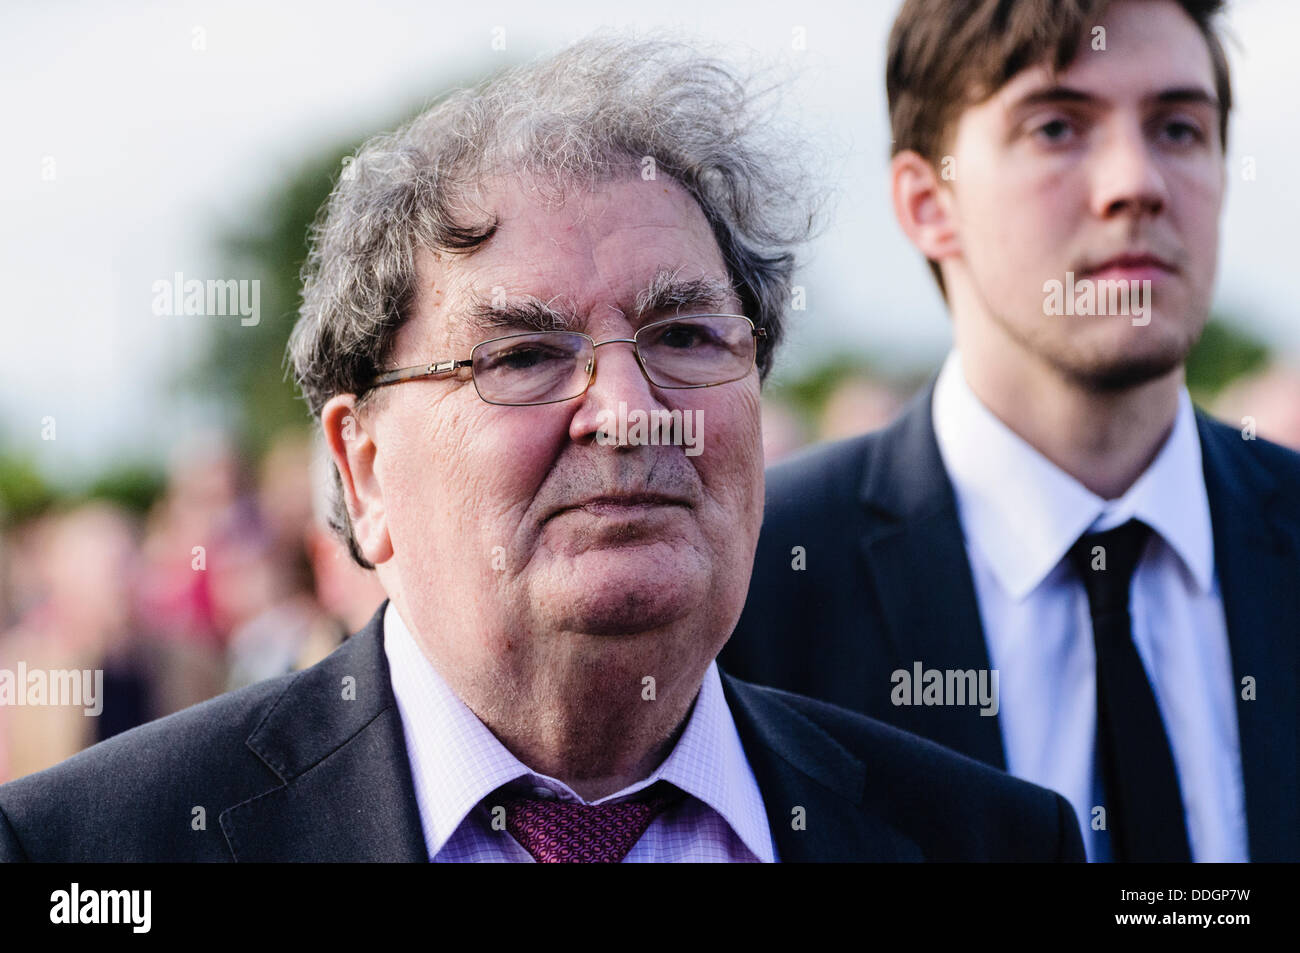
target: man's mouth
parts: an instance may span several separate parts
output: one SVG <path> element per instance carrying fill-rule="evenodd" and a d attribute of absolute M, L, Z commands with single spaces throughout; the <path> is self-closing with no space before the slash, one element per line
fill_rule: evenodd
<path fill-rule="evenodd" d="M 1149 253 L 1128 253 L 1106 259 L 1084 271 L 1083 276 L 1093 280 L 1107 280 L 1126 281 L 1155 280 L 1179 273 L 1177 267 L 1163 258 Z"/>
<path fill-rule="evenodd" d="M 578 511 L 582 511 L 593 515 L 617 518 L 625 518 L 641 513 L 648 513 L 661 508 L 670 507 L 690 508 L 691 504 L 687 499 L 662 494 L 641 492 L 628 494 L 606 494 L 590 497 L 580 501 L 560 507 L 546 517 L 545 522 L 564 513 Z"/>

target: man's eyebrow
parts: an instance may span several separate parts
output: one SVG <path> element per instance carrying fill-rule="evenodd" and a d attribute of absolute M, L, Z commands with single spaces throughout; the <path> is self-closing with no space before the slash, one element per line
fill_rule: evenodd
<path fill-rule="evenodd" d="M 1198 86 L 1182 87 L 1164 90 L 1154 96 L 1150 97 L 1150 101 L 1162 104 L 1184 104 L 1209 106 L 1217 111 L 1220 106 L 1219 98 L 1203 88 Z"/>
<path fill-rule="evenodd" d="M 493 304 L 491 300 L 476 295 L 466 313 L 467 320 L 479 330 L 486 333 L 502 330 L 539 331 L 568 330 L 578 323 L 575 316 L 570 312 L 533 296 L 524 295 L 502 304 Z"/>
<path fill-rule="evenodd" d="M 731 283 L 715 277 L 707 276 L 686 279 L 679 277 L 680 269 L 673 271 L 662 267 L 655 274 L 645 289 L 637 295 L 635 304 L 638 317 L 660 311 L 676 311 L 685 308 L 715 311 L 727 305 L 735 297 L 735 289 Z"/>
<path fill-rule="evenodd" d="M 493 303 L 492 299 L 476 294 L 465 312 L 466 321 L 477 331 L 488 334 L 500 331 L 541 331 L 580 329 L 583 323 L 573 310 L 554 299 L 546 301 L 531 295 L 517 296 L 505 303 Z M 680 270 L 661 268 L 636 298 L 635 306 L 638 317 L 656 312 L 675 311 L 685 308 L 714 312 L 726 305 L 734 298 L 735 290 L 730 282 L 709 276 L 686 279 L 679 277 Z"/>
<path fill-rule="evenodd" d="M 1020 110 L 1037 106 L 1067 103 L 1103 103 L 1105 99 L 1080 89 L 1058 85 L 1031 91 L 1010 104 L 1010 110 Z M 1202 104 L 1218 109 L 1219 103 L 1218 98 L 1200 86 L 1168 88 L 1145 98 L 1144 102 L 1164 104 Z"/>
<path fill-rule="evenodd" d="M 1098 101 L 1098 97 L 1079 89 L 1057 85 L 1041 88 L 1028 93 L 1013 101 L 1008 108 L 1012 110 L 1021 109 L 1044 105 L 1073 102 L 1089 103 Z"/>

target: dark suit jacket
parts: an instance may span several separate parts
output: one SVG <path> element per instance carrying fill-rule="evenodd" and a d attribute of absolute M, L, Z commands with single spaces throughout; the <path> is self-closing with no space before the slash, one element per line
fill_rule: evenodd
<path fill-rule="evenodd" d="M 987 669 L 990 663 L 952 484 L 943 465 L 932 426 L 930 389 L 913 400 L 895 423 L 876 433 L 816 448 L 768 471 L 765 517 L 746 607 L 737 629 L 718 662 L 738 677 L 825 700 L 879 718 L 1002 769 L 1006 767 L 998 718 L 979 715 L 978 706 L 895 706 L 891 701 L 891 673 L 920 661 L 926 669 Z M 1297 782 L 1300 656 L 1300 456 L 1265 441 L 1244 441 L 1240 432 L 1197 413 L 1213 528 L 1216 568 L 1224 603 L 1234 673 L 1251 859 L 1300 861 L 1300 786 Z M 1241 700 L 1241 678 L 1256 678 L 1257 699 Z M 806 570 L 793 570 L 795 546 L 803 546 Z"/>
<path fill-rule="evenodd" d="M 225 695 L 105 741 L 46 771 L 0 786 L 0 861 L 425 861 L 427 857 L 401 724 L 382 647 L 382 606 L 365 628 L 315 667 Z M 748 684 L 723 675 L 724 692 L 764 799 L 780 857 L 784 861 L 863 860 L 1081 860 L 1084 853 L 1075 817 L 1062 797 L 853 713 L 811 700 Z M 794 808 L 802 806 L 807 829 L 793 830 Z M 204 807 L 206 829 L 194 830 L 195 807 Z M 355 679 L 355 701 L 342 699 L 347 678 Z"/>

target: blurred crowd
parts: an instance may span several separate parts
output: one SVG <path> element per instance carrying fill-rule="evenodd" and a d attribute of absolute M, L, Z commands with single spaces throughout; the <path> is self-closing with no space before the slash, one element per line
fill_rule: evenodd
<path fill-rule="evenodd" d="M 306 435 L 296 433 L 277 438 L 256 468 L 250 467 L 220 433 L 202 436 L 174 451 L 164 493 L 142 518 L 114 504 L 96 501 L 47 513 L 13 527 L 0 538 L 0 668 L 15 672 L 21 660 L 27 670 L 103 670 L 102 713 L 89 718 L 80 707 L 0 705 L 0 782 L 45 768 L 104 738 L 224 692 L 315 663 L 365 623 L 385 596 L 373 574 L 358 569 L 324 523 L 329 466 Z"/>
<path fill-rule="evenodd" d="M 332 471 L 321 447 L 305 434 L 295 431 L 278 437 L 255 466 L 241 456 L 227 437 L 217 433 L 205 434 L 174 450 L 163 493 L 144 516 L 100 500 L 50 511 L 0 532 L 0 670 L 15 671 L 21 660 L 28 670 L 103 670 L 103 710 L 88 718 L 80 707 L 0 705 L 0 783 L 55 764 L 99 740 L 227 691 L 311 665 L 364 625 L 385 597 L 373 573 L 358 568 L 324 522 Z M 846 438 L 888 425 L 910 395 L 906 389 L 866 375 L 847 375 L 830 388 L 813 414 L 769 396 L 763 408 L 764 452 L 770 464 L 811 443 Z M 1252 425 L 1258 435 L 1300 450 L 1300 372 L 1277 364 L 1230 386 L 1212 408 L 1237 428 Z"/>

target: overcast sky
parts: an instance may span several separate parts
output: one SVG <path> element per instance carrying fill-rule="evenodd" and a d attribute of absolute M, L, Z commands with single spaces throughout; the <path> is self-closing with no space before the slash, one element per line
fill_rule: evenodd
<path fill-rule="evenodd" d="M 612 14 L 609 0 L 450 3 L 436 2 L 10 3 L 0 13 L 0 82 L 3 87 L 5 146 L 0 152 L 0 271 L 7 308 L 0 354 L 0 441 L 34 454 L 47 473 L 67 478 L 117 459 L 164 451 L 198 423 L 199 411 L 165 398 L 168 366 L 193 356 L 206 323 L 238 318 L 157 316 L 151 308 L 153 282 L 173 276 L 224 277 L 213 240 L 256 215 L 257 207 L 304 161 L 351 138 L 375 131 L 413 103 L 439 93 L 447 77 L 468 78 L 497 64 L 548 52 L 597 27 L 674 28 L 792 72 L 790 107 L 827 155 L 838 196 L 832 227 L 808 252 L 808 309 L 796 322 L 783 364 L 853 347 L 883 354 L 898 366 L 933 367 L 948 345 L 948 323 L 927 271 L 894 224 L 885 193 L 888 141 L 883 84 L 883 51 L 896 0 L 849 3 L 659 0 L 630 15 Z M 1229 171 L 1255 156 L 1257 181 L 1230 174 L 1217 304 L 1290 357 L 1300 357 L 1293 286 L 1300 202 L 1295 163 L 1300 147 L 1295 97 L 1300 81 L 1294 38 L 1300 34 L 1300 4 L 1290 0 L 1236 0 L 1229 22 L 1236 100 Z M 41 442 L 41 420 L 57 419 L 57 441 Z M 505 53 L 491 49 L 496 28 L 504 29 Z M 794 50 L 795 29 L 802 28 L 807 48 Z"/>

